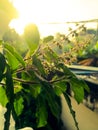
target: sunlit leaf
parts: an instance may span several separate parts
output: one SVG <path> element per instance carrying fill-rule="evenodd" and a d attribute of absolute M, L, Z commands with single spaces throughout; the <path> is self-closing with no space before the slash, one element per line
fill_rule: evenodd
<path fill-rule="evenodd" d="M 10 53 L 7 49 L 6 51 L 6 56 L 8 63 L 10 66 L 12 70 L 17 69 L 19 65 L 19 61 L 14 57 L 12 53 Z"/>
<path fill-rule="evenodd" d="M 5 90 L 4 88 L 0 86 L 0 103 L 3 104 L 1 105 L 5 107 L 8 102 L 8 101 Z"/>
<path fill-rule="evenodd" d="M 26 43 L 27 43 L 30 50 L 30 54 L 34 53 L 34 51 L 38 48 L 40 37 L 39 31 L 36 25 L 34 24 L 30 24 L 26 26 L 24 30 L 24 37 L 26 41 Z"/>
<path fill-rule="evenodd" d="M 62 93 L 62 91 L 60 87 L 58 86 L 54 86 L 54 91 L 59 97 Z"/>
<path fill-rule="evenodd" d="M 22 90 L 22 86 L 20 84 L 16 84 L 16 86 L 14 83 L 14 93 L 17 93 L 21 91 Z"/>
<path fill-rule="evenodd" d="M 23 102 L 24 101 L 22 97 L 18 97 L 20 98 L 16 98 L 14 102 L 14 108 L 17 115 L 18 116 L 21 114 L 24 107 Z"/>
<path fill-rule="evenodd" d="M 95 49 L 98 50 L 98 40 L 97 43 L 95 45 Z"/>
<path fill-rule="evenodd" d="M 4 44 L 5 49 L 10 52 L 11 55 L 16 58 L 18 62 L 24 66 L 25 66 L 25 63 L 23 59 L 19 53 L 15 50 L 16 49 L 11 46 L 12 45 L 6 44 Z"/>
<path fill-rule="evenodd" d="M 29 87 L 31 95 L 36 98 L 39 94 L 41 90 L 41 87 L 37 84 L 33 84 L 35 85 L 30 85 Z"/>
<path fill-rule="evenodd" d="M 3 41 L 4 40 L 0 40 L 0 45 L 2 45 Z"/>

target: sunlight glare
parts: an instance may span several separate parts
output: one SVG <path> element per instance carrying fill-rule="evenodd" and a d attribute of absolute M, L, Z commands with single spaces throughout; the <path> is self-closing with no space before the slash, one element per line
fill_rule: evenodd
<path fill-rule="evenodd" d="M 13 2 L 12 2 L 15 8 L 18 10 L 19 14 L 19 18 L 17 19 L 12 20 L 9 25 L 11 28 L 15 28 L 16 31 L 20 34 L 22 34 L 25 26 L 30 23 L 34 23 L 40 28 L 42 33 L 45 31 L 47 32 L 50 31 L 52 32 L 52 27 L 50 30 L 50 26 L 43 26 L 43 24 L 50 23 L 56 23 L 72 21 L 76 21 L 87 20 L 97 18 L 97 4 L 95 4 L 98 0 L 90 0 L 92 1 L 86 0 L 88 1 L 82 0 L 67 0 L 69 1 L 61 0 L 26 0 L 13 0 Z M 56 31 L 60 32 L 59 31 L 60 27 L 59 29 L 58 24 L 56 27 Z M 57 26 L 58 27 L 58 31 L 57 28 Z M 51 26 L 54 27 L 56 26 Z"/>
<path fill-rule="evenodd" d="M 42 1 L 36 0 L 24 0 L 26 1 L 22 0 L 21 1 L 19 0 L 14 0 L 13 3 L 14 7 L 18 10 L 19 14 L 19 18 L 17 19 L 12 20 L 10 24 L 8 25 L 12 28 L 16 28 L 14 29 L 20 34 L 24 33 L 23 32 L 24 27 L 28 24 L 30 23 L 34 23 L 38 25 L 38 26 L 42 26 L 40 25 L 44 23 L 55 22 L 60 22 L 65 20 L 64 16 L 66 13 L 64 14 L 65 7 L 67 9 L 68 9 L 66 5 L 62 4 L 62 0 L 57 2 L 56 0 L 52 1 L 54 0 L 45 1 L 47 0 L 40 0 Z M 47 29 L 49 29 L 48 27 L 47 25 Z"/>

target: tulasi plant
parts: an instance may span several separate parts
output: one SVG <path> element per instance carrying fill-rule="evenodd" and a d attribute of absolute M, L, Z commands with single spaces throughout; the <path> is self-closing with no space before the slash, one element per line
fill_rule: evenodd
<path fill-rule="evenodd" d="M 77 130 L 79 130 L 78 123 L 76 119 L 75 112 L 72 108 L 71 103 L 70 96 L 67 91 L 70 86 L 70 90 L 72 90 L 74 94 L 74 97 L 78 103 L 82 102 L 82 101 L 84 97 L 84 90 L 85 90 L 89 91 L 88 87 L 83 80 L 78 79 L 68 68 L 65 64 L 64 60 L 61 59 L 59 54 L 51 47 L 51 42 L 45 43 L 38 41 L 37 45 L 35 50 L 31 48 L 31 44 L 35 44 L 33 43 L 30 44 L 30 40 L 29 39 L 30 49 L 30 53 L 26 54 L 25 58 L 21 58 L 23 57 L 16 51 L 14 47 L 13 47 L 8 43 L 1 42 L 2 50 L 3 50 L 0 54 L 0 90 L 3 94 L 4 98 L 0 97 L 0 102 L 1 102 L 3 106 L 7 108 L 7 112 L 5 114 L 5 119 L 4 130 L 9 130 L 9 124 L 11 115 L 12 115 L 15 121 L 15 128 L 18 129 L 24 127 L 29 126 L 35 129 L 36 130 L 40 129 L 45 130 L 58 130 L 61 128 L 62 122 L 61 116 L 62 108 L 61 100 L 60 99 L 62 94 L 63 94 L 69 107 L 71 113 L 75 122 L 75 123 Z"/>

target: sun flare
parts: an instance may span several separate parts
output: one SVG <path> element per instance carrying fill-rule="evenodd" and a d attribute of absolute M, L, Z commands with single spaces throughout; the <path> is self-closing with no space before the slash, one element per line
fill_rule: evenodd
<path fill-rule="evenodd" d="M 62 2 L 63 1 L 64 3 L 64 0 L 59 1 L 53 0 L 40 0 L 42 1 L 36 0 L 24 0 L 26 1 L 22 0 L 21 1 L 19 0 L 13 0 L 13 4 L 14 6 L 18 11 L 19 15 L 18 19 L 16 19 L 12 20 L 9 26 L 12 28 L 14 27 L 16 31 L 20 34 L 22 34 L 25 26 L 30 23 L 34 23 L 37 24 L 38 27 L 41 28 L 43 27 L 43 24 L 53 22 L 62 22 L 66 21 L 66 19 L 68 20 L 65 10 L 65 7 L 67 11 L 68 10 L 68 6 L 66 5 L 70 4 L 70 2 L 66 2 L 68 3 L 64 5 Z M 47 30 L 50 30 L 50 28 L 51 27 L 47 26 Z M 44 27 L 43 29 L 43 34 L 44 32 Z M 66 17 L 63 16 L 65 15 Z M 46 25 L 45 26 L 46 28 Z"/>
<path fill-rule="evenodd" d="M 12 28 L 13 28 L 20 34 L 22 34 L 24 29 L 27 24 L 31 23 L 35 23 L 44 35 L 48 30 L 48 33 L 53 31 L 53 28 L 52 28 L 51 29 L 49 25 L 45 25 L 45 23 L 57 23 L 69 21 L 73 21 L 86 20 L 90 19 L 97 18 L 97 4 L 94 3 L 97 3 L 92 0 L 91 1 L 79 0 L 81 1 L 75 0 L 67 0 L 69 1 L 61 0 L 26 0 L 12 0 L 14 6 L 17 10 L 19 14 L 19 15 L 18 19 L 14 19 L 10 22 L 9 26 Z M 65 26 L 65 24 L 63 27 L 59 27 L 62 26 L 63 25 L 58 26 L 58 30 L 55 28 L 57 32 L 59 29 L 64 30 Z M 98 0 L 94 0 L 97 1 L 98 4 Z M 56 25 L 52 26 L 53 27 L 56 27 L 54 26 Z M 89 1 L 89 5 L 88 3 Z"/>

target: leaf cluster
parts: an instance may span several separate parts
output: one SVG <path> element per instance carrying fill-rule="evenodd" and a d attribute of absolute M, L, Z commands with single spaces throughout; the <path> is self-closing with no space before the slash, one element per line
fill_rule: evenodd
<path fill-rule="evenodd" d="M 86 25 L 80 24 L 75 26 L 77 27 L 73 29 L 74 28 L 69 28 L 69 30 L 67 34 L 63 34 L 57 33 L 55 37 L 54 35 L 54 38 L 51 36 L 44 38 L 43 41 L 45 44 L 45 39 L 47 39 L 46 43 L 52 51 L 54 51 L 59 57 L 66 65 L 75 64 L 78 62 L 78 57 L 80 57 L 84 56 L 87 51 L 88 47 L 92 44 L 92 38 L 93 40 L 95 36 L 91 34 L 89 34 L 85 26 Z M 52 37 L 52 39 L 48 39 L 50 38 Z"/>
<path fill-rule="evenodd" d="M 1 42 L 2 50 L 3 50 L 0 54 L 0 92 L 2 93 L 0 96 L 0 101 L 3 106 L 7 108 L 7 112 L 5 114 L 5 120 L 4 130 L 8 130 L 9 128 L 9 123 L 11 115 L 11 113 L 16 123 L 15 125 L 16 129 L 27 126 L 28 125 L 33 128 L 36 129 L 40 128 L 44 129 L 45 128 L 51 130 L 53 129 L 50 118 L 54 117 L 57 123 L 57 127 L 58 129 L 58 124 L 60 124 L 61 118 L 61 112 L 62 108 L 60 98 L 62 94 L 63 94 L 66 100 L 73 118 L 74 119 L 77 130 L 79 130 L 77 121 L 76 119 L 74 110 L 72 108 L 71 103 L 70 96 L 67 91 L 69 89 L 74 92 L 74 97 L 79 104 L 84 98 L 84 90 L 85 90 L 89 91 L 88 87 L 83 80 L 78 79 L 69 69 L 58 53 L 54 50 L 54 47 L 52 48 L 51 44 L 56 43 L 50 41 L 46 43 L 46 44 L 42 42 L 38 44 L 37 45 L 37 49 L 33 50 L 33 54 L 29 53 L 27 57 L 23 58 L 16 50 L 16 49 L 9 44 L 10 43 Z M 56 45 L 60 47 L 59 42 L 57 45 L 57 42 Z"/>

